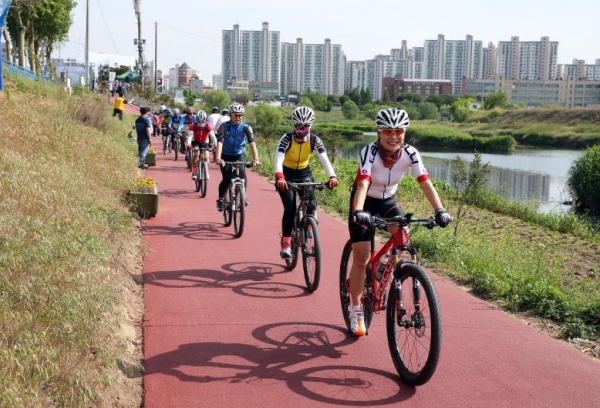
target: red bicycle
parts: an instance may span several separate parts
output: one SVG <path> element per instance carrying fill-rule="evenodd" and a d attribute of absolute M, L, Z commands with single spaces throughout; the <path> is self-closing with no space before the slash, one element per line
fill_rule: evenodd
<path fill-rule="evenodd" d="M 367 268 L 364 292 L 362 298 L 364 310 L 364 320 L 367 332 L 374 314 L 385 310 L 388 345 L 396 370 L 404 382 L 410 385 L 423 385 L 434 375 L 439 359 L 442 339 L 440 306 L 434 285 L 425 270 L 417 264 L 417 251 L 410 243 L 410 236 L 419 225 L 424 225 L 430 229 L 437 225 L 434 218 L 418 219 L 412 218 L 412 213 L 402 216 L 387 218 L 373 217 L 373 228 L 385 229 L 390 225 L 398 225 L 398 229 L 380 249 L 376 251 L 374 233 L 371 242 L 371 254 Z M 349 282 L 352 253 L 351 241 L 347 241 L 341 259 L 339 280 L 341 307 L 346 326 L 350 330 L 349 308 L 351 301 Z"/>

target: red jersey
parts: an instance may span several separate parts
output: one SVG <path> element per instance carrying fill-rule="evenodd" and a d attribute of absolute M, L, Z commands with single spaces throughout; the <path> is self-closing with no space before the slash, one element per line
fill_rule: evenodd
<path fill-rule="evenodd" d="M 213 128 L 207 121 L 204 126 L 201 126 L 196 123 L 189 124 L 189 130 L 193 132 L 193 140 L 197 142 L 204 143 L 208 143 L 209 135 Z"/>

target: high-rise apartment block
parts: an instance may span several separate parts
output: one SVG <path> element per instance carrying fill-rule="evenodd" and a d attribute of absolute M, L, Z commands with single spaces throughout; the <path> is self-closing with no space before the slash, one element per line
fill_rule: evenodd
<path fill-rule="evenodd" d="M 383 100 L 386 88 L 389 94 L 390 87 L 384 87 L 385 78 L 408 84 L 413 80 L 419 83 L 436 83 L 432 92 L 449 92 L 445 81 L 450 81 L 452 94 L 462 94 L 479 86 L 481 96 L 498 87 L 494 84 L 497 79 L 516 81 L 544 81 L 574 78 L 599 81 L 600 77 L 600 59 L 593 66 L 575 59 L 572 64 L 558 65 L 558 41 L 550 41 L 549 37 L 541 37 L 539 41 L 522 41 L 515 35 L 508 41 L 484 44 L 467 34 L 463 40 L 448 40 L 441 34 L 435 39 L 424 41 L 423 46 L 409 48 L 406 40 L 401 40 L 399 48 L 391 49 L 389 55 L 377 55 L 367 61 L 347 61 L 340 44 L 333 44 L 329 38 L 322 44 L 306 44 L 301 37 L 294 42 L 281 42 L 279 31 L 270 31 L 266 21 L 260 31 L 242 31 L 237 24 L 232 30 L 223 30 L 222 84 L 226 90 L 230 84 L 248 81 L 250 89 L 265 95 L 286 95 L 292 92 L 318 92 L 328 95 L 342 95 L 345 91 L 357 88 L 369 90 L 373 100 Z"/>

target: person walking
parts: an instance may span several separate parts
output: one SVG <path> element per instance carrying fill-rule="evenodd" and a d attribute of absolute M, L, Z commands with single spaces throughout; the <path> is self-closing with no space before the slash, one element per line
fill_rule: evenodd
<path fill-rule="evenodd" d="M 123 120 L 124 106 L 126 102 L 123 96 L 117 96 L 114 101 L 113 117 L 118 116 L 121 121 Z"/>
<path fill-rule="evenodd" d="M 137 138 L 139 157 L 139 163 L 138 167 L 142 169 L 146 169 L 149 167 L 145 162 L 148 151 L 152 145 L 151 136 L 153 127 L 149 116 L 150 108 L 146 107 L 140 107 L 140 116 L 136 120 L 134 126 L 137 134 Z"/>

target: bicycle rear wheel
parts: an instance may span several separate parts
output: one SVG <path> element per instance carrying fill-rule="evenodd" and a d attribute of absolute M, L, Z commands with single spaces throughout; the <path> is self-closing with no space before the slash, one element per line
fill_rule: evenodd
<path fill-rule="evenodd" d="M 339 277 L 339 283 L 341 307 L 342 313 L 347 329 L 351 331 L 350 323 L 349 308 L 351 304 L 351 295 L 349 281 L 350 272 L 352 265 L 352 242 L 348 240 L 343 250 L 340 266 Z M 370 295 L 372 292 L 371 280 L 367 278 L 365 281 L 365 291 L 362 300 L 364 311 L 365 326 L 368 334 L 368 329 L 373 318 L 373 314 L 371 306 Z M 366 276 L 369 276 L 371 272 L 370 266 L 367 266 L 366 272 Z"/>
<path fill-rule="evenodd" d="M 242 235 L 244 230 L 245 212 L 245 193 L 242 184 L 235 184 L 235 194 L 233 214 L 234 231 L 234 235 L 237 239 Z"/>
<path fill-rule="evenodd" d="M 175 140 L 173 151 L 174 149 L 174 160 L 177 161 L 179 153 L 180 147 L 180 141 L 178 137 L 176 141 Z"/>
<path fill-rule="evenodd" d="M 232 216 L 232 201 L 231 188 L 228 188 L 225 193 L 223 206 L 224 206 L 223 210 L 224 224 L 227 227 L 231 225 L 233 217 Z"/>
<path fill-rule="evenodd" d="M 431 379 L 436 369 L 440 357 L 442 333 L 440 308 L 436 292 L 432 281 L 423 269 L 417 265 L 410 263 L 404 263 L 398 267 L 395 277 L 399 275 L 400 283 L 395 278 L 391 288 L 386 313 L 386 322 L 388 343 L 393 362 L 398 373 L 404 382 L 412 386 L 422 385 Z"/>
<path fill-rule="evenodd" d="M 321 263 L 321 258 L 320 243 L 317 222 L 312 216 L 305 217 L 301 235 L 301 243 L 304 275 L 307 288 L 310 292 L 316 291 L 320 283 Z"/>
<path fill-rule="evenodd" d="M 205 197 L 207 192 L 208 170 L 208 166 L 206 161 L 200 161 L 199 169 L 200 173 L 201 174 L 197 175 L 197 180 L 200 180 L 200 189 L 201 197 Z"/>

